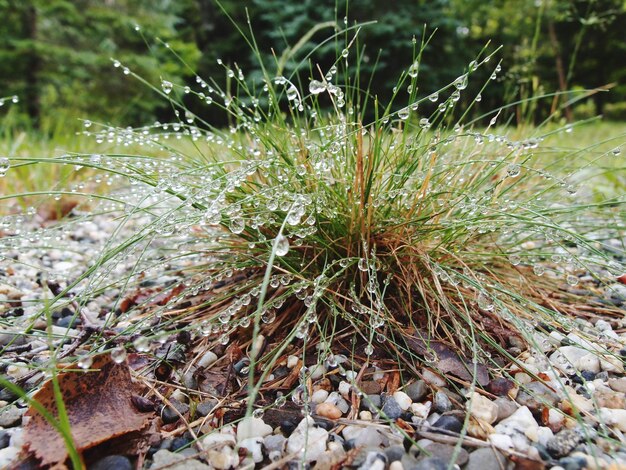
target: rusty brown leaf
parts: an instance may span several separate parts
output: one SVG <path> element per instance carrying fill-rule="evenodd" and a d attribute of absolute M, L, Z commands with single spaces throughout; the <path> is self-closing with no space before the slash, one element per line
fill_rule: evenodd
<path fill-rule="evenodd" d="M 137 391 L 131 379 L 129 368 L 126 364 L 115 364 L 107 353 L 94 358 L 91 372 L 71 371 L 58 375 L 59 385 L 67 412 L 75 445 L 79 453 L 117 437 L 144 428 L 153 414 L 140 412 L 133 404 L 132 400 Z M 44 417 L 31 407 L 24 416 L 30 417 L 24 427 L 25 437 L 25 448 L 34 454 L 45 465 L 62 464 L 69 456 L 61 435 L 56 431 Z M 33 397 L 54 416 L 58 416 L 52 381 L 48 381 Z"/>

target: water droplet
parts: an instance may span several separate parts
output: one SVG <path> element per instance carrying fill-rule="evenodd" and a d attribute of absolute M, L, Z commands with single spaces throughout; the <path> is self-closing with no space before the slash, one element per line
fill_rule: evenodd
<path fill-rule="evenodd" d="M 520 165 L 516 164 L 510 164 L 507 168 L 507 175 L 512 178 L 518 177 L 521 173 L 521 169 Z"/>
<path fill-rule="evenodd" d="M 125 361 L 125 360 L 127 356 L 126 350 L 124 346 L 117 346 L 110 351 L 110 354 L 111 358 L 115 363 L 120 364 Z"/>
<path fill-rule="evenodd" d="M 428 100 L 432 101 L 430 102 L 434 102 L 438 101 L 439 97 L 439 94 L 436 92 L 428 96 Z"/>
<path fill-rule="evenodd" d="M 419 126 L 423 129 L 428 129 L 432 126 L 431 125 L 430 121 L 426 118 L 422 118 L 419 122 Z"/>
<path fill-rule="evenodd" d="M 453 84 L 457 89 L 458 90 L 463 90 L 467 88 L 468 82 L 468 78 L 467 74 L 464 74 L 456 79 L 453 83 Z"/>
<path fill-rule="evenodd" d="M 93 357 L 88 355 L 84 355 L 80 357 L 79 358 L 77 362 L 78 367 L 82 369 L 89 369 L 91 366 L 93 362 Z"/>
<path fill-rule="evenodd" d="M 578 277 L 574 275 L 570 274 L 568 274 L 566 278 L 567 285 L 574 286 L 578 285 L 579 281 Z"/>
<path fill-rule="evenodd" d="M 289 101 L 293 101 L 297 99 L 298 97 L 298 91 L 296 87 L 292 85 L 287 89 L 287 90 L 286 94 Z"/>
<path fill-rule="evenodd" d="M 252 416 L 255 418 L 260 419 L 264 416 L 264 410 L 260 408 L 253 410 Z"/>
<path fill-rule="evenodd" d="M 368 270 L 368 264 L 366 259 L 364 258 L 359 259 L 359 260 L 357 265 L 359 270 L 364 272 Z"/>
<path fill-rule="evenodd" d="M 409 118 L 410 112 L 409 108 L 404 108 L 399 111 L 398 112 L 398 117 L 403 120 L 405 120 Z"/>
<path fill-rule="evenodd" d="M 90 156 L 90 162 L 97 165 L 101 163 L 102 157 L 102 155 L 100 154 L 94 154 Z"/>
<path fill-rule="evenodd" d="M 474 71 L 478 68 L 478 65 L 476 61 L 474 60 L 472 60 L 469 64 L 469 70 L 473 72 Z"/>
<path fill-rule="evenodd" d="M 373 348 L 372 344 L 369 344 L 365 347 L 364 351 L 367 356 L 371 356 L 372 355 L 374 351 L 374 346 Z"/>
<path fill-rule="evenodd" d="M 509 260 L 512 265 L 516 266 L 520 264 L 521 262 L 521 258 L 520 256 L 516 254 L 513 254 L 509 256 Z"/>
<path fill-rule="evenodd" d="M 349 50 L 346 48 L 345 47 L 342 51 L 341 55 L 345 58 L 348 57 L 349 53 Z"/>
<path fill-rule="evenodd" d="M 173 86 L 173 85 L 170 81 L 164 80 L 162 80 L 161 85 L 162 89 L 164 93 L 169 95 L 171 93 Z"/>
<path fill-rule="evenodd" d="M 310 84 L 309 85 L 309 90 L 311 94 L 316 95 L 321 93 L 325 91 L 326 90 L 326 86 L 323 82 L 316 80 L 311 80 Z"/>
<path fill-rule="evenodd" d="M 616 147 L 611 151 L 614 156 L 619 156 L 621 153 L 621 147 Z"/>
<path fill-rule="evenodd" d="M 419 68 L 419 64 L 420 63 L 416 62 L 409 67 L 408 71 L 408 75 L 412 78 L 416 78 L 418 75 Z"/>
<path fill-rule="evenodd" d="M 277 256 L 285 256 L 288 252 L 290 247 L 289 242 L 289 240 L 284 235 L 280 234 L 281 235 L 278 235 L 275 241 L 275 252 Z"/>
<path fill-rule="evenodd" d="M 281 395 L 277 397 L 274 403 L 275 406 L 279 408 L 283 407 L 286 403 L 286 397 L 283 395 Z"/>
<path fill-rule="evenodd" d="M 150 351 L 151 348 L 150 341 L 148 338 L 142 336 L 137 338 L 133 341 L 133 345 L 135 349 L 139 352 L 146 352 Z"/>
<path fill-rule="evenodd" d="M 1 177 L 5 176 L 10 167 L 10 162 L 8 158 L 4 157 L 0 157 L 0 177 Z"/>
<path fill-rule="evenodd" d="M 89 120 L 85 120 L 83 124 L 85 128 L 88 128 L 92 126 L 92 122 Z"/>
<path fill-rule="evenodd" d="M 482 98 L 482 95 L 480 94 L 478 94 L 475 99 L 476 102 L 481 102 Z"/>
<path fill-rule="evenodd" d="M 232 233 L 236 234 L 240 234 L 244 231 L 245 227 L 245 223 L 243 218 L 239 216 L 240 217 L 233 217 L 230 222 L 229 224 L 229 228 Z"/>
<path fill-rule="evenodd" d="M 546 269 L 545 266 L 544 266 L 540 264 L 537 264 L 533 266 L 533 271 L 537 276 L 541 276 L 545 273 Z"/>

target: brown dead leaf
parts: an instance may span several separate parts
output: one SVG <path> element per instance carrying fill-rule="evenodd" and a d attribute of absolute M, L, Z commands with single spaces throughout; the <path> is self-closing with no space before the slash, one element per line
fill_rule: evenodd
<path fill-rule="evenodd" d="M 617 278 L 617 281 L 623 284 L 626 284 L 626 274 L 623 274 Z"/>
<path fill-rule="evenodd" d="M 138 411 L 132 402 L 133 395 L 137 393 L 136 386 L 132 383 L 129 369 L 127 364 L 115 364 L 107 353 L 94 358 L 92 368 L 97 370 L 89 372 L 76 371 L 60 374 L 58 378 L 61 391 L 69 419 L 76 448 L 81 453 L 97 445 L 122 435 L 143 429 L 152 415 Z M 62 464 L 67 458 L 68 453 L 61 435 L 32 406 L 25 414 L 30 418 L 24 427 L 24 446 L 46 465 Z M 52 381 L 48 381 L 33 398 L 43 405 L 54 417 L 58 416 Z"/>

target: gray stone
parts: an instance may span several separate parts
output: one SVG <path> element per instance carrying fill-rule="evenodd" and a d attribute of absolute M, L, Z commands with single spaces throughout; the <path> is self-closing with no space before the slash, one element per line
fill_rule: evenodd
<path fill-rule="evenodd" d="M 120 455 L 109 455 L 95 462 L 93 465 L 89 466 L 89 470 L 131 470 L 134 468 L 130 461 L 127 457 Z"/>
<path fill-rule="evenodd" d="M 385 454 L 388 462 L 400 461 L 405 453 L 404 447 L 400 445 L 394 445 L 384 449 Z"/>
<path fill-rule="evenodd" d="M 287 440 L 283 435 L 279 434 L 265 436 L 264 441 L 264 446 L 268 453 L 274 451 L 278 451 L 282 453 L 285 447 Z"/>
<path fill-rule="evenodd" d="M 380 409 L 382 400 L 380 395 L 367 395 L 367 396 L 363 401 L 368 410 L 373 413 L 377 413 Z"/>
<path fill-rule="evenodd" d="M 366 456 L 365 462 L 358 467 L 358 470 L 385 470 L 387 461 L 386 455 L 379 451 L 369 451 Z"/>
<path fill-rule="evenodd" d="M 418 461 L 416 464 L 409 468 L 409 470 L 448 470 L 449 465 L 447 461 L 441 459 L 436 457 L 430 457 Z"/>
<path fill-rule="evenodd" d="M 429 392 L 429 389 L 425 381 L 421 380 L 418 380 L 406 386 L 404 390 L 407 395 L 411 398 L 413 402 L 418 402 L 422 400 L 426 397 Z"/>
<path fill-rule="evenodd" d="M 439 428 L 445 430 L 453 432 L 459 432 L 462 428 L 463 424 L 460 420 L 453 416 L 448 415 L 444 415 L 439 418 L 433 423 L 433 427 Z"/>
<path fill-rule="evenodd" d="M 437 391 L 434 397 L 434 401 L 433 405 L 435 410 L 439 413 L 444 413 L 452 409 L 452 403 L 448 396 L 443 392 Z"/>
<path fill-rule="evenodd" d="M 15 426 L 21 423 L 22 417 L 24 410 L 20 409 L 14 405 L 10 405 L 0 412 L 0 427 L 7 428 Z"/>
<path fill-rule="evenodd" d="M 424 446 L 424 450 L 428 453 L 430 453 L 432 457 L 436 457 L 441 459 L 446 462 L 451 462 L 455 457 L 454 462 L 458 465 L 463 465 L 467 462 L 469 457 L 468 453 L 465 449 L 461 448 L 457 450 L 455 446 L 434 442 Z"/>
<path fill-rule="evenodd" d="M 520 390 L 515 400 L 522 406 L 527 406 L 532 411 L 536 411 L 545 406 L 554 407 L 559 400 L 559 396 L 548 387 L 540 382 L 532 382 L 524 385 Z"/>
<path fill-rule="evenodd" d="M 550 454 L 555 457 L 564 457 L 573 451 L 579 443 L 583 441 L 584 437 L 580 431 L 576 429 L 563 429 L 547 441 L 546 446 Z"/>
<path fill-rule="evenodd" d="M 384 402 L 383 406 L 381 411 L 383 415 L 389 419 L 394 420 L 398 418 L 403 414 L 403 410 L 400 407 L 396 400 L 391 396 L 386 396 Z"/>
<path fill-rule="evenodd" d="M 196 408 L 196 414 L 202 417 L 206 416 L 214 409 L 217 404 L 217 400 L 207 400 L 198 404 Z"/>
<path fill-rule="evenodd" d="M 498 408 L 498 414 L 497 421 L 499 421 L 509 417 L 519 408 L 514 401 L 507 398 L 502 397 L 498 397 L 494 402 Z"/>
<path fill-rule="evenodd" d="M 501 470 L 502 468 L 506 468 L 506 458 L 500 453 L 488 447 L 478 449 L 469 454 L 469 459 L 465 470 Z"/>

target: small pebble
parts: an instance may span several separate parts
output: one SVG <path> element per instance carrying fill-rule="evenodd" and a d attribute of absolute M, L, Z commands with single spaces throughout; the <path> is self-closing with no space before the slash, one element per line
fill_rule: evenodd
<path fill-rule="evenodd" d="M 329 403 L 321 403 L 316 406 L 315 411 L 317 415 L 330 419 L 334 420 L 339 418 L 342 416 L 342 412 L 334 405 Z"/>
<path fill-rule="evenodd" d="M 381 410 L 381 414 L 387 418 L 393 420 L 398 419 L 402 414 L 404 412 L 396 400 L 391 396 L 386 396 L 384 400 L 383 406 Z"/>
<path fill-rule="evenodd" d="M 433 404 L 436 411 L 440 413 L 444 413 L 450 411 L 453 406 L 451 401 L 447 395 L 443 392 L 438 391 L 435 395 Z"/>
<path fill-rule="evenodd" d="M 325 390 L 321 389 L 320 389 L 316 391 L 311 395 L 311 401 L 314 403 L 318 404 L 322 403 L 328 398 L 329 394 L 329 392 Z"/>
<path fill-rule="evenodd" d="M 409 408 L 412 402 L 411 398 L 404 392 L 400 391 L 396 391 L 393 395 L 394 399 L 402 410 L 405 411 Z"/>
<path fill-rule="evenodd" d="M 89 470 L 131 470 L 134 468 L 130 461 L 127 457 L 120 455 L 111 455 L 103 458 L 97 461 L 93 464 L 89 466 Z"/>
<path fill-rule="evenodd" d="M 433 427 L 453 432 L 460 432 L 463 426 L 462 422 L 460 420 L 453 416 L 448 415 L 444 415 L 439 418 L 433 423 Z"/>
<path fill-rule="evenodd" d="M 418 380 L 414 382 L 405 387 L 404 392 L 410 397 L 413 402 L 419 402 L 425 398 L 429 391 L 428 387 L 424 380 Z"/>

